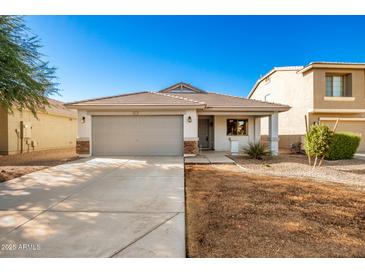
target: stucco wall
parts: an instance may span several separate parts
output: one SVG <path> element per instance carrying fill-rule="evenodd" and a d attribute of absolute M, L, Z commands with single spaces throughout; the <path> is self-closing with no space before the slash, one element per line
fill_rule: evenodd
<path fill-rule="evenodd" d="M 90 115 L 86 112 L 88 111 L 78 110 L 77 129 L 77 138 L 90 138 L 91 141 L 91 132 L 92 128 L 91 127 L 92 123 L 91 119 L 91 115 Z M 85 121 L 83 123 L 83 117 L 85 117 Z"/>
<path fill-rule="evenodd" d="M 20 135 L 20 121 L 30 122 L 32 128 L 31 131 L 31 137 L 28 141 L 24 140 L 23 145 L 23 152 L 31 151 L 35 151 L 51 149 L 74 148 L 76 145 L 76 118 L 67 117 L 50 114 L 38 113 L 38 120 L 34 117 L 32 113 L 28 111 L 19 112 L 14 110 L 14 114 L 8 116 L 8 126 L 9 154 L 20 153 L 21 146 Z M 33 148 L 30 141 L 33 141 L 35 146 Z"/>
<path fill-rule="evenodd" d="M 266 100 L 270 102 L 288 105 L 292 108 L 288 111 L 279 113 L 279 123 L 280 147 L 289 147 L 293 142 L 301 141 L 301 137 L 305 132 L 305 122 L 304 117 L 309 110 L 313 108 L 313 73 L 311 72 L 303 74 L 296 71 L 278 71 L 271 75 L 270 74 L 268 81 L 263 81 L 260 83 L 251 97 L 253 99 L 265 101 L 265 100 L 265 96 L 269 95 Z M 268 136 L 268 118 L 262 118 L 261 123 L 261 134 Z"/>
<path fill-rule="evenodd" d="M 230 151 L 230 145 L 229 138 L 232 138 L 234 140 L 238 140 L 240 149 L 246 146 L 251 142 L 254 142 L 254 136 L 255 132 L 254 123 L 254 117 L 236 116 L 214 116 L 214 149 L 217 151 Z M 248 119 L 248 136 L 227 136 L 226 133 L 227 128 L 226 125 L 226 120 L 229 119 L 240 119 L 238 118 Z"/>
<path fill-rule="evenodd" d="M 7 154 L 8 146 L 8 139 L 7 122 L 7 112 L 1 108 L 0 109 L 0 154 Z"/>
<path fill-rule="evenodd" d="M 323 113 L 319 114 L 309 114 L 309 121 L 311 124 L 315 122 L 320 122 L 327 125 L 332 129 L 336 121 L 336 118 L 345 119 L 339 121 L 338 126 L 336 130 L 337 132 L 342 131 L 347 131 L 357 133 L 361 135 L 361 142 L 358 151 L 361 152 L 365 152 L 365 114 L 344 114 Z"/>
<path fill-rule="evenodd" d="M 184 140 L 193 139 L 198 137 L 198 116 L 196 110 L 189 110 L 187 111 L 186 111 L 183 118 L 184 130 Z M 189 124 L 188 119 L 189 115 L 192 119 L 192 122 L 190 123 Z"/>
<path fill-rule="evenodd" d="M 334 69 L 314 68 L 312 72 L 314 76 L 314 108 L 317 109 L 365 109 L 365 73 L 363 69 Z M 352 74 L 352 94 L 353 100 L 349 101 L 344 98 L 336 98 L 336 101 L 329 101 L 324 98 L 326 94 L 326 88 L 325 75 L 326 73 L 341 74 Z"/>
<path fill-rule="evenodd" d="M 308 112 L 309 109 L 313 108 L 313 73 L 308 73 L 304 75 L 295 71 L 279 71 L 269 76 L 269 81 L 262 81 L 257 88 L 251 98 L 265 101 L 265 96 L 270 94 L 266 101 L 288 105 L 292 108 L 288 111 L 279 113 L 279 135 L 290 135 L 303 134 L 305 131 L 304 115 Z M 268 133 L 268 118 L 263 118 L 261 125 L 261 133 L 267 135 Z"/>

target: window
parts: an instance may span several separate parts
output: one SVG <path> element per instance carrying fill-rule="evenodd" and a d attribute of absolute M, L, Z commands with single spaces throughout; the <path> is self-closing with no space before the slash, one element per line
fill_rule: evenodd
<path fill-rule="evenodd" d="M 230 136 L 243 136 L 248 135 L 247 124 L 248 126 L 248 120 L 246 119 L 227 119 L 227 135 Z"/>
<path fill-rule="evenodd" d="M 329 97 L 351 97 L 352 90 L 352 79 L 351 74 L 347 74 L 349 75 L 326 75 L 326 96 Z"/>

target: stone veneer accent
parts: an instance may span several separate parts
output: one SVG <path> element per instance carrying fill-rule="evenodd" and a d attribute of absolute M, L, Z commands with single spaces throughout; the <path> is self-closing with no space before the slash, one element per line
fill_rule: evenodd
<path fill-rule="evenodd" d="M 79 154 L 90 154 L 90 141 L 88 140 L 83 139 L 81 140 L 77 140 L 76 143 L 76 153 Z"/>
<path fill-rule="evenodd" d="M 184 154 L 198 154 L 199 152 L 198 145 L 198 141 L 184 141 Z"/>

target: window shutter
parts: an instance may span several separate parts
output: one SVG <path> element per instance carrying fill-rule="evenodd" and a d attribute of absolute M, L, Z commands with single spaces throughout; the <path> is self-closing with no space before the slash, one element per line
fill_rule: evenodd
<path fill-rule="evenodd" d="M 345 94 L 343 94 L 347 97 L 351 97 L 352 95 L 352 74 L 348 74 L 345 78 Z"/>

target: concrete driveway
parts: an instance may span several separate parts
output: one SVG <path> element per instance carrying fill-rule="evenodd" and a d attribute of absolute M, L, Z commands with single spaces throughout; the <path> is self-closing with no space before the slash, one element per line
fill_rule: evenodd
<path fill-rule="evenodd" d="M 183 157 L 106 157 L 104 158 L 87 158 L 32 173 L 0 184 L 0 257 L 185 257 L 184 182 Z"/>

